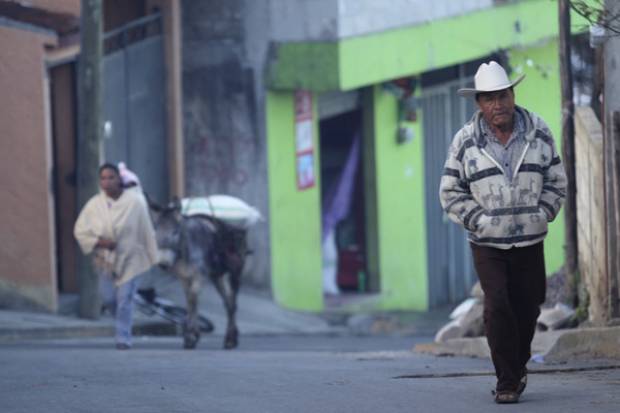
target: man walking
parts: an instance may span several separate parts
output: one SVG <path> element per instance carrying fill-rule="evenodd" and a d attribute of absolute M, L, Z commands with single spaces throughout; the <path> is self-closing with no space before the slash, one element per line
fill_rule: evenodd
<path fill-rule="evenodd" d="M 556 150 L 551 132 L 542 119 L 523 108 L 515 105 L 514 87 L 523 79 L 524 75 L 511 82 L 505 71 L 498 63 L 491 61 L 480 66 L 475 76 L 475 87 L 460 89 L 458 95 L 475 97 L 479 109 L 468 123 L 456 133 L 449 151 L 440 185 L 440 200 L 443 208 L 450 218 L 468 231 L 475 266 L 484 294 L 484 318 L 485 330 L 497 378 L 495 397 L 496 403 L 516 403 L 527 382 L 526 365 L 531 355 L 531 345 L 540 308 L 545 299 L 546 277 L 544 262 L 543 241 L 547 233 L 547 226 L 557 215 L 565 198 L 566 178 L 561 160 Z"/>

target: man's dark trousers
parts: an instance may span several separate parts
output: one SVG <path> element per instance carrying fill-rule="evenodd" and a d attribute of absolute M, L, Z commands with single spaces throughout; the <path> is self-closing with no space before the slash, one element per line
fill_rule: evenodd
<path fill-rule="evenodd" d="M 497 390 L 516 390 L 519 380 L 525 372 L 525 367 L 531 355 L 531 342 L 534 335 L 537 319 L 540 313 L 540 305 L 545 301 L 546 280 L 543 241 L 535 245 L 505 250 L 471 244 L 475 268 L 479 277 L 484 295 L 484 320 L 485 330 L 497 378 Z"/>

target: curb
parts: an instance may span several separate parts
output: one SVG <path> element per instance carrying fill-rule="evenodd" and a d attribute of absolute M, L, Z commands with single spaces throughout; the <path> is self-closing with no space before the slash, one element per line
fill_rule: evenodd
<path fill-rule="evenodd" d="M 0 343 L 7 342 L 14 342 L 26 340 L 51 339 L 86 338 L 99 337 L 113 337 L 115 332 L 114 326 L 110 325 L 103 325 L 99 326 L 67 326 L 41 327 L 10 329 L 0 329 Z M 135 336 L 143 335 L 158 336 L 177 336 L 179 333 L 176 326 L 170 323 L 158 322 L 144 323 L 132 326 L 132 334 Z"/>
<path fill-rule="evenodd" d="M 581 356 L 585 356 L 597 358 L 609 358 L 620 359 L 620 327 L 600 327 L 598 328 L 586 328 L 575 330 L 568 330 L 559 336 L 544 355 L 544 359 L 553 362 L 558 362 Z"/>
<path fill-rule="evenodd" d="M 598 328 L 583 328 L 567 330 L 559 330 L 543 332 L 537 332 L 532 343 L 532 354 L 541 356 L 543 362 L 556 363 L 566 362 L 579 357 L 597 358 L 620 359 L 620 327 L 602 327 Z M 474 337 L 472 338 L 462 338 L 450 339 L 440 343 L 425 343 L 416 345 L 412 351 L 439 356 L 461 356 L 483 358 L 490 358 L 488 345 L 485 337 Z"/>

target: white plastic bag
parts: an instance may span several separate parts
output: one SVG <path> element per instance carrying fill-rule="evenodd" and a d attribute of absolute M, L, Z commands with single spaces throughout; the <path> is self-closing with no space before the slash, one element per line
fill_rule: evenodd
<path fill-rule="evenodd" d="M 452 312 L 449 317 L 452 320 L 456 319 L 460 317 L 470 311 L 470 310 L 474 305 L 478 303 L 478 299 L 473 297 L 470 297 L 465 300 L 455 308 Z"/>
<path fill-rule="evenodd" d="M 337 284 L 338 253 L 335 238 L 335 232 L 332 230 L 326 238 L 322 246 L 322 254 L 323 286 L 323 291 L 328 294 L 337 295 L 341 293 Z"/>

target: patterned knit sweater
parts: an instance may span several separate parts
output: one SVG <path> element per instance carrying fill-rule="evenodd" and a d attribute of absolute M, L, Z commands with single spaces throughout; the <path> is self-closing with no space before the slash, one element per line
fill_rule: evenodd
<path fill-rule="evenodd" d="M 561 208 L 566 192 L 566 176 L 561 160 L 557 153 L 552 135 L 548 127 L 540 117 L 520 107 L 516 107 L 527 123 L 525 133 L 526 144 L 517 164 L 513 176 L 507 176 L 503 168 L 485 149 L 487 143 L 480 126 L 482 115 L 480 111 L 476 112 L 470 121 L 456 134 L 450 147 L 441 181 L 439 194 L 442 207 L 451 220 L 463 226 L 469 233 L 470 242 L 502 249 L 532 245 L 543 240 L 547 233 L 547 224 L 555 218 Z"/>

